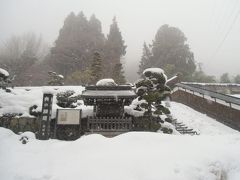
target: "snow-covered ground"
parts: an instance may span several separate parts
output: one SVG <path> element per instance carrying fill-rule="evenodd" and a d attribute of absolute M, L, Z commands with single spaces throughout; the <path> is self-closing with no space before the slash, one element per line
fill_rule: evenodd
<path fill-rule="evenodd" d="M 73 180 L 77 179 L 92 180 L 160 180 L 240 180 L 240 133 L 222 124 L 207 116 L 179 103 L 171 102 L 170 109 L 174 117 L 181 121 L 190 127 L 200 132 L 201 136 L 179 135 L 169 135 L 160 133 L 140 132 L 132 132 L 123 134 L 113 138 L 107 138 L 96 134 L 84 136 L 77 140 L 69 142 L 54 140 L 41 141 L 35 139 L 33 135 L 29 132 L 23 134 L 29 136 L 29 142 L 24 145 L 19 141 L 22 136 L 14 134 L 13 132 L 4 128 L 0 128 L 0 180 Z M 42 98 L 42 92 L 47 89 L 38 87 L 34 88 L 15 88 L 12 93 L 6 93 L 0 89 L 0 114 L 8 111 L 28 113 L 28 107 L 34 104 L 41 106 Z M 52 87 L 55 93 L 68 89 L 73 89 L 77 94 L 81 94 L 83 87 Z"/>
<path fill-rule="evenodd" d="M 240 94 L 232 94 L 230 95 L 238 98 L 240 98 Z"/>
<path fill-rule="evenodd" d="M 134 132 L 128 133 L 112 138 L 106 138 L 100 135 L 92 135 L 84 136 L 75 141 L 67 142 L 55 140 L 42 141 L 31 138 L 27 144 L 23 144 L 18 140 L 22 137 L 17 135 L 6 129 L 0 127 L 0 180 L 77 180 L 81 179 L 88 180 L 159 180 L 240 180 L 240 134 L 224 135 L 183 136 L 177 135 L 169 135 L 156 133 L 140 132 Z"/>
<path fill-rule="evenodd" d="M 24 117 L 25 116 L 30 116 L 29 113 L 29 108 L 34 105 L 38 106 L 37 110 L 41 112 L 43 93 L 46 92 L 50 92 L 54 94 L 55 95 L 53 99 L 53 110 L 52 117 L 54 118 L 56 114 L 56 109 L 59 108 L 56 103 L 56 94 L 62 92 L 69 90 L 72 90 L 76 93 L 72 96 L 76 96 L 80 94 L 81 94 L 84 89 L 84 87 L 80 86 L 46 86 L 44 87 L 15 87 L 12 91 L 11 93 L 6 93 L 4 90 L 0 89 L 0 116 L 5 113 L 22 113 Z M 91 110 L 92 108 L 88 108 L 82 104 L 81 106 L 77 107 L 78 108 L 83 108 L 86 110 L 83 115 L 87 115 L 89 111 L 89 109 Z"/>
<path fill-rule="evenodd" d="M 199 112 L 187 106 L 180 103 L 175 102 L 171 102 L 171 105 L 170 110 L 174 118 L 175 118 L 179 121 L 177 122 L 182 122 L 188 126 L 190 128 L 192 128 L 197 131 L 202 135 L 217 135 L 235 134 L 237 133 L 238 134 L 239 132 L 219 122 L 212 118 L 211 118 L 206 115 Z"/>

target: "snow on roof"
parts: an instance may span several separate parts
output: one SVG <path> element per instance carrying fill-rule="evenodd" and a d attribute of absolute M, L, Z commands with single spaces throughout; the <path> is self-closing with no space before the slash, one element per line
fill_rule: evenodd
<path fill-rule="evenodd" d="M 4 69 L 0 68 L 0 74 L 5 75 L 3 76 L 8 77 L 9 75 L 9 73 Z"/>
<path fill-rule="evenodd" d="M 103 79 L 99 80 L 96 84 L 96 86 L 116 86 L 117 85 L 113 79 Z"/>

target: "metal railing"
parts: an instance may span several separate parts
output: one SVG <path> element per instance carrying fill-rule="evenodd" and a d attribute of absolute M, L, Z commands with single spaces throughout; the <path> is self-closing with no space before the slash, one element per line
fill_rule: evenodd
<path fill-rule="evenodd" d="M 201 94 L 209 96 L 213 98 L 219 99 L 225 101 L 227 103 L 235 104 L 240 106 L 240 98 L 235 97 L 227 95 L 220 93 L 215 92 L 210 90 L 203 89 L 198 87 L 195 87 L 188 85 L 180 83 L 177 83 L 176 86 L 185 89 L 195 92 L 197 92 Z"/>

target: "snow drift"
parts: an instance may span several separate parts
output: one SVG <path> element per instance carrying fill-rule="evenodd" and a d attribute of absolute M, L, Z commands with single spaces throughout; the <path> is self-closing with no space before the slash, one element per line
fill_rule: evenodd
<path fill-rule="evenodd" d="M 66 142 L 55 140 L 41 141 L 34 139 L 29 139 L 28 143 L 24 145 L 19 140 L 21 136 L 13 134 L 12 132 L 0 127 L 0 171 L 1 179 L 6 180 L 64 180 L 68 179 L 73 180 L 78 179 L 90 180 L 150 180 L 240 180 L 240 135 L 234 135 L 196 136 L 187 136 L 169 135 L 156 133 L 138 132 L 127 133 L 113 138 L 106 138 L 100 135 L 92 135 L 84 136 L 77 140 L 70 142 Z"/>

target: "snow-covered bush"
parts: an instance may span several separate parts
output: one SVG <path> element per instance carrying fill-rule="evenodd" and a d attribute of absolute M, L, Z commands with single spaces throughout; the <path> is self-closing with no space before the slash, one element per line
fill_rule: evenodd
<path fill-rule="evenodd" d="M 170 114 L 170 113 L 169 109 L 162 104 L 162 102 L 165 98 L 169 96 L 171 92 L 170 88 L 166 85 L 167 80 L 167 76 L 165 75 L 163 70 L 159 68 L 149 68 L 143 71 L 143 75 L 144 79 L 139 80 L 136 84 L 136 92 L 138 96 L 138 99 L 139 103 L 136 107 L 136 110 L 139 110 L 144 112 L 144 117 L 148 120 L 150 124 L 149 126 L 150 130 L 156 130 L 156 126 L 161 127 L 160 123 L 161 123 L 165 122 L 160 118 L 160 115 L 166 114 Z M 173 131 L 169 129 L 165 127 L 163 127 L 163 132 L 167 133 L 171 133 Z"/>
<path fill-rule="evenodd" d="M 9 73 L 4 69 L 0 68 L 0 88 L 5 89 L 7 93 L 8 92 L 10 91 L 6 89 L 9 83 L 11 83 L 11 80 L 9 78 Z"/>
<path fill-rule="evenodd" d="M 81 99 L 80 95 L 76 96 L 74 96 L 75 92 L 76 91 L 70 90 L 69 90 L 62 92 L 58 93 L 56 99 L 57 97 L 57 105 L 64 108 L 75 108 L 76 106 L 76 102 Z"/>

